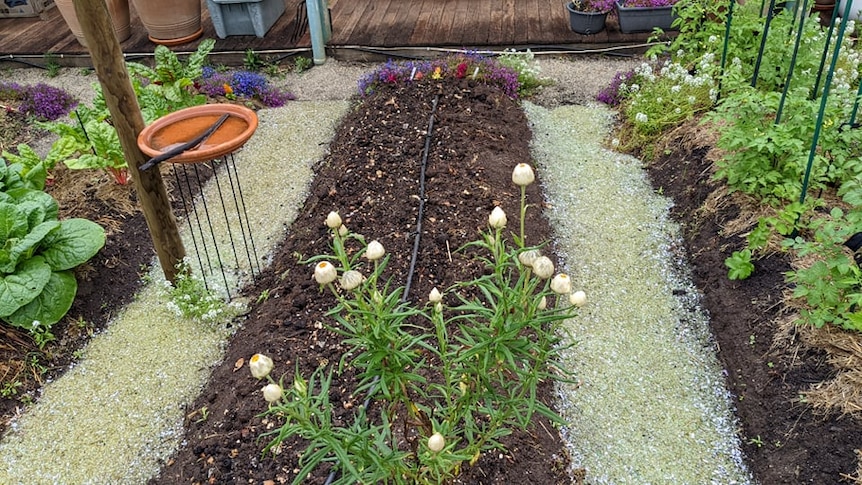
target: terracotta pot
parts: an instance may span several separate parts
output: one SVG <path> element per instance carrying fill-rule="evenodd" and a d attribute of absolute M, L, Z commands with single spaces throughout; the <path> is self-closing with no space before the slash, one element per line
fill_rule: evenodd
<path fill-rule="evenodd" d="M 131 34 L 130 25 L 130 10 L 128 0 L 106 0 L 115 35 L 120 43 L 129 38 Z M 61 15 L 78 41 L 82 46 L 87 47 L 86 41 L 84 37 L 83 31 L 77 18 L 76 12 L 72 0 L 55 0 L 55 3 Z"/>
<path fill-rule="evenodd" d="M 192 41 L 202 35 L 201 18 L 201 0 L 133 0 L 134 6 L 152 42 L 165 45 L 177 45 Z"/>
<path fill-rule="evenodd" d="M 211 161 L 233 152 L 242 146 L 252 135 L 258 126 L 258 119 L 255 112 L 243 106 L 231 104 L 208 104 L 182 109 L 158 119 L 141 131 L 137 141 L 142 152 L 150 157 L 156 157 L 194 139 L 205 132 L 225 114 L 230 115 L 218 129 L 199 146 L 167 160 L 172 163 L 194 163 Z"/>

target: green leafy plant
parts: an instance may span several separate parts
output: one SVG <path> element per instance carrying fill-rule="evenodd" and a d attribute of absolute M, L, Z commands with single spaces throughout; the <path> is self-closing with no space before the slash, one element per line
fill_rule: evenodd
<path fill-rule="evenodd" d="M 858 209 L 848 212 L 838 208 L 833 208 L 828 219 L 821 218 L 814 220 L 810 223 L 813 234 L 812 240 L 807 240 L 800 236 L 786 241 L 784 246 L 796 250 L 801 257 L 810 256 L 814 261 L 807 267 L 786 273 L 787 280 L 795 285 L 793 297 L 801 300 L 807 305 L 800 312 L 802 322 L 819 327 L 829 324 L 862 332 L 862 271 L 842 244 L 862 225 L 862 210 Z"/>
<path fill-rule="evenodd" d="M 260 71 L 266 64 L 262 57 L 252 49 L 248 48 L 245 52 L 243 63 L 244 69 L 251 71 Z"/>
<path fill-rule="evenodd" d="M 105 242 L 105 231 L 93 222 L 83 219 L 58 220 L 58 203 L 38 187 L 27 188 L 25 180 L 20 174 L 21 165 L 0 163 L 0 220 L 0 280 L 0 319 L 12 325 L 26 329 L 34 333 L 41 332 L 46 339 L 50 327 L 64 316 L 73 302 L 77 287 L 73 269 L 88 260 L 100 250 Z"/>
<path fill-rule="evenodd" d="M 49 52 L 44 55 L 45 63 L 46 75 L 50 78 L 58 77 L 61 67 L 58 61 L 58 57 L 54 52 Z"/>
<path fill-rule="evenodd" d="M 209 323 L 229 320 L 238 314 L 240 310 L 239 305 L 225 302 L 214 290 L 210 290 L 202 279 L 191 271 L 190 266 L 184 262 L 178 268 L 176 281 L 173 286 L 166 280 L 165 284 L 171 298 L 168 307 L 182 317 Z"/>
<path fill-rule="evenodd" d="M 18 144 L 18 154 L 13 154 L 7 151 L 3 151 L 0 155 L 6 159 L 8 163 L 20 165 L 20 175 L 25 178 L 31 170 L 35 170 L 40 177 L 44 171 L 49 178 L 50 171 L 53 170 L 56 164 L 66 160 L 73 155 L 77 150 L 79 146 L 70 140 L 62 140 L 53 143 L 47 155 L 43 158 L 38 155 L 29 145 L 23 144 Z"/>
<path fill-rule="evenodd" d="M 463 463 L 475 463 L 484 451 L 503 447 L 499 440 L 514 428 L 525 428 L 536 412 L 560 424 L 562 419 L 535 398 L 539 382 L 567 378 L 557 357 L 563 345 L 558 323 L 573 316 L 584 301 L 583 292 L 573 292 L 567 274 L 554 275 L 553 263 L 534 247 L 525 247 L 519 236 L 515 247 L 510 247 L 503 234 L 507 216 L 498 206 L 489 217 L 489 230 L 460 250 L 477 254 L 488 270 L 473 280 L 455 283 L 443 292 L 432 290 L 425 305 L 409 305 L 403 297 L 403 289 L 384 277 L 388 259 L 381 244 L 345 230 L 337 213 L 330 213 L 325 222 L 332 231 L 332 254 L 313 257 L 315 280 L 334 297 L 336 304 L 329 314 L 336 323 L 329 328 L 343 337 L 346 350 L 336 369 L 319 366 L 306 379 L 297 367 L 291 386 L 268 376 L 273 364 L 270 358 L 256 354 L 249 363 L 253 377 L 271 381 L 262 391 L 270 406 L 264 415 L 285 421 L 282 426 L 263 435 L 272 438 L 263 453 L 278 451 L 283 441 L 295 435 L 309 442 L 300 459 L 301 467 L 293 483 L 298 484 L 320 463 L 336 460 L 342 476 L 332 483 L 440 483 L 457 475 Z M 359 381 L 352 395 L 364 395 L 381 403 L 379 416 L 371 417 L 362 405 L 353 423 L 341 426 L 333 422 L 329 397 L 332 374 L 348 368 L 357 370 Z"/>
<path fill-rule="evenodd" d="M 500 65 L 511 69 L 517 73 L 519 85 L 518 92 L 519 96 L 526 97 L 536 93 L 540 89 L 551 82 L 546 79 L 542 78 L 539 66 L 535 61 L 535 55 L 528 49 L 522 53 L 513 49 L 505 51 L 497 57 L 497 61 Z"/>
<path fill-rule="evenodd" d="M 311 58 L 303 56 L 297 56 L 294 60 L 294 65 L 293 69 L 294 73 L 299 74 L 308 70 L 313 66 L 313 62 Z"/>
<path fill-rule="evenodd" d="M 136 92 L 146 121 L 150 122 L 173 111 L 192 106 L 204 104 L 207 98 L 193 89 L 195 80 L 201 77 L 207 57 L 214 47 L 215 43 L 214 39 L 203 39 L 195 52 L 191 53 L 184 64 L 177 55 L 165 46 L 157 46 L 154 53 L 155 66 L 151 68 L 139 63 L 127 63 L 130 73 L 134 78 Z"/>
<path fill-rule="evenodd" d="M 731 256 L 725 260 L 725 264 L 729 269 L 728 278 L 732 280 L 740 280 L 747 279 L 753 272 L 755 268 L 751 261 L 752 251 L 747 248 L 740 251 L 734 251 Z"/>

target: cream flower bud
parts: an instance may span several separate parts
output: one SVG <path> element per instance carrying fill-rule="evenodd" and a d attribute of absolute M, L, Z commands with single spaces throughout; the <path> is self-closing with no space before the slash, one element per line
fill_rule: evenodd
<path fill-rule="evenodd" d="M 337 279 L 337 275 L 336 268 L 330 263 L 326 261 L 322 261 L 315 266 L 314 274 L 314 278 L 318 284 L 323 285 L 331 283 Z"/>
<path fill-rule="evenodd" d="M 563 273 L 559 273 L 552 279 L 550 287 L 555 293 L 560 294 L 567 294 L 571 293 L 572 287 L 571 280 L 567 274 Z"/>
<path fill-rule="evenodd" d="M 535 249 L 530 249 L 532 250 L 527 250 L 522 252 L 518 254 L 518 258 L 521 263 L 525 266 L 531 267 L 536 259 L 541 255 L 540 251 Z"/>
<path fill-rule="evenodd" d="M 437 303 L 442 301 L 442 295 L 439 290 L 435 287 L 434 287 L 429 294 L 429 302 L 433 303 Z"/>
<path fill-rule="evenodd" d="M 437 313 L 441 313 L 443 310 L 443 306 L 442 302 L 437 302 L 436 304 L 435 302 L 434 311 Z"/>
<path fill-rule="evenodd" d="M 365 256 L 368 260 L 373 261 L 378 260 L 384 256 L 385 250 L 382 244 L 379 241 L 375 240 L 369 243 L 366 249 Z"/>
<path fill-rule="evenodd" d="M 428 447 L 431 451 L 436 453 L 442 450 L 445 446 L 445 439 L 440 433 L 436 432 L 428 439 Z"/>
<path fill-rule="evenodd" d="M 547 300 L 546 296 L 542 296 L 539 303 L 537 307 L 539 311 L 540 310 L 545 310 L 547 307 Z"/>
<path fill-rule="evenodd" d="M 342 276 L 340 280 L 340 285 L 343 289 L 348 291 L 352 290 L 356 288 L 361 284 L 365 277 L 358 271 L 350 270 L 345 272 Z"/>
<path fill-rule="evenodd" d="M 578 290 L 570 295 L 570 303 L 574 306 L 578 307 L 582 307 L 586 303 L 587 299 L 586 295 L 584 291 Z"/>
<path fill-rule="evenodd" d="M 268 376 L 273 367 L 273 363 L 272 359 L 260 353 L 253 355 L 249 361 L 249 367 L 252 374 L 256 379 L 261 379 Z"/>
<path fill-rule="evenodd" d="M 529 185 L 534 182 L 535 176 L 533 171 L 529 164 L 523 163 L 519 163 L 513 171 L 512 176 L 512 182 L 519 186 L 524 186 Z"/>
<path fill-rule="evenodd" d="M 341 224 L 338 228 L 338 235 L 342 237 L 346 236 L 349 232 L 347 227 L 345 224 Z"/>
<path fill-rule="evenodd" d="M 507 222 L 507 218 L 505 213 L 501 207 L 497 206 L 493 210 L 489 216 L 489 225 L 493 228 L 497 229 L 501 229 L 505 227 Z"/>
<path fill-rule="evenodd" d="M 262 390 L 264 398 L 267 402 L 272 403 L 279 401 L 282 397 L 283 391 L 280 385 L 272 383 L 264 387 Z"/>
<path fill-rule="evenodd" d="M 327 226 L 331 229 L 335 229 L 339 228 L 342 224 L 342 220 L 338 213 L 334 211 L 331 211 L 326 218 L 325 222 Z"/>
<path fill-rule="evenodd" d="M 552 261 L 548 257 L 544 256 L 538 256 L 534 261 L 532 266 L 534 272 L 536 276 L 542 279 L 548 279 L 553 275 L 554 271 L 554 266 Z"/>

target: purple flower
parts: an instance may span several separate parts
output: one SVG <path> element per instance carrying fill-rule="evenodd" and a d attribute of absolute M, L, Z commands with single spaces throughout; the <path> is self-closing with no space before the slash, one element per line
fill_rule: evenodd
<path fill-rule="evenodd" d="M 19 102 L 18 108 L 20 112 L 33 117 L 41 121 L 53 121 L 68 114 L 79 103 L 71 95 L 64 90 L 44 83 L 40 83 L 33 86 L 22 86 L 16 83 L 0 83 L 0 99 L 14 100 Z"/>
<path fill-rule="evenodd" d="M 634 70 L 624 71 L 617 72 L 610 84 L 599 92 L 597 96 L 597 100 L 611 106 L 617 106 L 621 103 L 622 99 L 620 88 L 623 83 L 628 83 L 635 75 Z"/>
<path fill-rule="evenodd" d="M 232 92 L 232 96 L 256 100 L 267 107 L 281 107 L 288 101 L 297 99 L 292 93 L 286 92 L 270 86 L 269 82 L 266 77 L 258 73 L 247 71 L 238 71 L 230 73 L 219 72 L 210 67 L 204 67 L 201 78 L 196 81 L 195 85 L 199 92 L 210 97 L 227 96 L 225 85 L 229 86 Z"/>
<path fill-rule="evenodd" d="M 620 2 L 623 6 L 628 7 L 660 7 L 671 6 L 677 3 L 678 0 L 621 0 Z"/>

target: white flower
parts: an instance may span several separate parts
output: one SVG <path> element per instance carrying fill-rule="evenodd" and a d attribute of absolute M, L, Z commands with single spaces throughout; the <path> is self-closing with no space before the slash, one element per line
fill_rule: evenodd
<path fill-rule="evenodd" d="M 672 86 L 671 89 L 670 89 L 672 93 L 677 93 L 681 90 L 681 86 L 677 84 L 677 85 Z"/>
<path fill-rule="evenodd" d="M 431 451 L 436 453 L 442 450 L 445 446 L 445 440 L 443 436 L 439 432 L 435 432 L 428 440 L 428 447 Z"/>
<path fill-rule="evenodd" d="M 708 42 L 713 44 L 717 42 L 718 42 L 718 37 L 714 35 L 710 35 L 709 39 L 708 37 Z"/>
<path fill-rule="evenodd" d="M 535 249 L 531 249 L 522 252 L 518 254 L 518 259 L 524 266 L 531 267 L 536 259 L 541 256 L 540 251 Z"/>
<path fill-rule="evenodd" d="M 337 212 L 331 211 L 326 218 L 325 222 L 327 226 L 331 229 L 335 229 L 339 228 L 342 224 L 342 220 Z"/>
<path fill-rule="evenodd" d="M 249 367 L 252 375 L 257 379 L 261 379 L 267 376 L 273 368 L 273 363 L 272 359 L 265 355 L 259 353 L 252 356 L 249 362 Z"/>
<path fill-rule="evenodd" d="M 535 178 L 534 173 L 532 169 L 529 164 L 523 163 L 519 163 L 514 169 L 512 175 L 512 182 L 519 186 L 524 186 L 529 185 L 534 182 Z"/>
<path fill-rule="evenodd" d="M 538 310 L 545 310 L 547 307 L 547 300 L 546 296 L 542 296 L 537 307 Z"/>
<path fill-rule="evenodd" d="M 264 398 L 267 402 L 272 403 L 279 401 L 282 397 L 283 391 L 280 385 L 272 383 L 264 387 L 262 390 Z"/>
<path fill-rule="evenodd" d="M 385 250 L 382 244 L 379 241 L 375 240 L 369 243 L 366 249 L 365 256 L 368 260 L 373 261 L 378 260 L 384 256 Z"/>
<path fill-rule="evenodd" d="M 317 283 L 321 285 L 325 285 L 331 283 L 336 280 L 337 276 L 336 268 L 330 263 L 326 261 L 322 261 L 315 266 L 314 274 L 314 278 Z"/>
<path fill-rule="evenodd" d="M 620 146 L 620 142 L 619 138 L 613 138 L 611 141 L 611 146 L 615 148 Z"/>
<path fill-rule="evenodd" d="M 581 307 L 585 304 L 587 299 L 584 291 L 578 290 L 570 295 L 570 303 L 574 306 Z"/>
<path fill-rule="evenodd" d="M 544 256 L 538 256 L 533 263 L 532 267 L 534 272 L 536 276 L 542 279 L 546 279 L 550 278 L 553 274 L 554 270 L 554 266 L 552 261 L 548 257 Z"/>
<path fill-rule="evenodd" d="M 428 299 L 432 303 L 438 303 L 442 301 L 442 295 L 440 291 L 435 287 L 430 291 Z"/>
<path fill-rule="evenodd" d="M 550 287 L 555 293 L 560 294 L 566 294 L 571 293 L 572 287 L 571 280 L 567 274 L 563 273 L 559 273 L 552 279 Z"/>
<path fill-rule="evenodd" d="M 358 287 L 364 280 L 364 276 L 358 271 L 352 270 L 347 270 L 342 276 L 340 280 L 340 286 L 345 290 L 349 291 L 354 289 Z"/>
<path fill-rule="evenodd" d="M 348 229 L 346 225 L 344 224 L 343 224 L 338 227 L 338 232 L 339 236 L 343 237 L 347 235 L 348 233 Z"/>
<path fill-rule="evenodd" d="M 635 115 L 635 120 L 640 123 L 647 123 L 648 121 L 648 117 L 645 113 L 639 112 Z"/>
<path fill-rule="evenodd" d="M 507 222 L 507 218 L 505 213 L 501 207 L 497 206 L 493 210 L 489 216 L 489 224 L 492 228 L 497 229 L 501 229 L 505 227 Z"/>
<path fill-rule="evenodd" d="M 443 309 L 443 305 L 442 302 L 436 302 L 434 306 L 434 311 L 437 313 L 441 313 Z"/>

